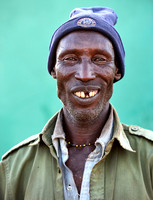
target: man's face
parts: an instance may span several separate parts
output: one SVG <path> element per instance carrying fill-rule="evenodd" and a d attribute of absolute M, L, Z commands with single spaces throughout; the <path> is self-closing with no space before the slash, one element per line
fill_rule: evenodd
<path fill-rule="evenodd" d="M 108 102 L 112 95 L 113 89 L 113 83 L 114 79 L 119 80 L 121 76 L 118 72 L 118 68 L 116 68 L 115 63 L 115 56 L 113 47 L 111 43 L 108 38 L 97 32 L 91 31 L 77 31 L 69 34 L 60 40 L 57 50 L 56 59 L 56 63 L 55 67 L 51 73 L 53 77 L 57 79 L 57 93 L 59 97 L 63 103 L 63 107 L 77 120 L 89 120 L 96 119 L 103 110 Z"/>

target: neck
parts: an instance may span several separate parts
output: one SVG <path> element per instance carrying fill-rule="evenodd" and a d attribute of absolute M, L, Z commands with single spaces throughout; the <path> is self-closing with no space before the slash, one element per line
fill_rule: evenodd
<path fill-rule="evenodd" d="M 83 121 L 74 119 L 65 108 L 63 108 L 64 118 L 64 132 L 65 130 L 67 140 L 74 144 L 81 144 L 94 143 L 99 136 L 109 116 L 110 112 L 110 106 L 108 102 L 104 108 L 103 110 L 96 119 Z"/>

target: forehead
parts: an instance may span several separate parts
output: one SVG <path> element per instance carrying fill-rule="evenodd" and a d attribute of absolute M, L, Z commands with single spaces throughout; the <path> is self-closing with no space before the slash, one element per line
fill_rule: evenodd
<path fill-rule="evenodd" d="M 70 33 L 61 39 L 58 45 L 57 49 L 57 53 L 63 51 L 73 49 L 96 49 L 108 51 L 111 53 L 114 53 L 113 46 L 110 40 L 106 37 L 100 33 L 99 32 L 91 31 L 77 31 Z"/>

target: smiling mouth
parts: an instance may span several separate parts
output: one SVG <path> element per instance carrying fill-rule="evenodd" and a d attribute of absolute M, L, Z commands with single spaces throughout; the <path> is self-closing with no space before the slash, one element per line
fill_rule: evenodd
<path fill-rule="evenodd" d="M 88 92 L 89 91 L 86 92 L 82 91 L 78 91 L 74 92 L 74 95 L 80 98 L 85 99 L 94 97 L 98 92 L 97 88 L 96 90 L 92 90 Z"/>

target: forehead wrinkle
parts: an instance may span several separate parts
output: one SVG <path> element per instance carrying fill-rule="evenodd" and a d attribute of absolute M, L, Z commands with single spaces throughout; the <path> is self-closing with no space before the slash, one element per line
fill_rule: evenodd
<path fill-rule="evenodd" d="M 113 54 L 115 54 L 112 42 L 106 37 L 100 33 L 92 31 L 76 31 L 71 33 L 70 33 L 61 39 L 59 43 L 57 48 L 56 55 L 58 54 L 58 55 L 62 53 L 68 51 L 66 50 L 71 50 L 71 53 L 75 52 L 73 51 L 78 52 L 87 49 L 94 48 L 99 50 L 97 51 L 103 51 L 107 52 L 113 56 Z"/>
<path fill-rule="evenodd" d="M 101 33 L 94 31 L 85 30 L 81 30 L 79 31 L 75 31 L 70 33 L 66 35 L 62 38 L 61 39 L 59 42 L 59 45 L 62 41 L 62 43 L 66 41 L 64 40 L 69 40 L 67 41 L 66 42 L 67 45 L 67 42 L 72 42 L 77 41 L 77 44 L 82 44 L 82 42 L 88 43 L 91 42 L 91 40 L 92 38 L 92 41 L 101 40 L 103 40 L 104 43 L 104 41 L 106 42 L 110 42 L 112 44 L 110 40 L 104 35 Z"/>

